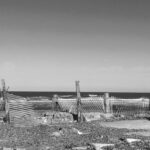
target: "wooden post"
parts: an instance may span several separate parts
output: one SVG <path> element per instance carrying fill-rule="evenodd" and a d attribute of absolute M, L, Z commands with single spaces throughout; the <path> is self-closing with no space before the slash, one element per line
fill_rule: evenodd
<path fill-rule="evenodd" d="M 5 84 L 5 80 L 3 79 L 1 80 L 2 86 L 2 94 L 5 107 L 6 117 L 6 118 L 8 122 L 9 123 L 10 123 L 9 112 L 9 106 L 7 97 L 7 93 Z"/>
<path fill-rule="evenodd" d="M 0 87 L 0 99 L 1 101 L 3 97 L 2 96 L 2 91 Z"/>
<path fill-rule="evenodd" d="M 110 105 L 109 97 L 109 93 L 105 93 L 104 96 L 104 101 L 105 113 L 110 113 L 111 112 Z"/>
<path fill-rule="evenodd" d="M 81 102 L 80 89 L 79 81 L 76 81 L 76 86 L 77 100 L 77 112 L 78 118 L 78 122 L 81 122 Z"/>
<path fill-rule="evenodd" d="M 53 111 L 57 111 L 61 109 L 60 108 L 58 101 L 58 95 L 56 94 L 54 95 L 53 96 L 52 101 L 53 107 Z"/>
<path fill-rule="evenodd" d="M 3 96 L 1 88 L 0 89 L 0 110 L 3 110 L 4 108 L 4 103 Z"/>
<path fill-rule="evenodd" d="M 149 112 L 150 110 L 150 97 L 149 99 Z"/>

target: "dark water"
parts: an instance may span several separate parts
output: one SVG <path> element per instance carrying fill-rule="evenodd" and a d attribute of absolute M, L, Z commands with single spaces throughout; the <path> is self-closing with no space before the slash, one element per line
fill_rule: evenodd
<path fill-rule="evenodd" d="M 52 98 L 54 94 L 57 94 L 59 96 L 71 95 L 72 97 L 76 96 L 76 93 L 74 92 L 70 92 L 64 91 L 66 92 L 52 91 L 47 92 L 27 91 L 10 91 L 10 93 L 21 96 L 26 97 L 35 97 L 42 96 Z M 150 98 L 150 93 L 133 93 L 121 92 L 123 93 L 119 92 L 110 92 L 109 95 L 114 97 L 121 98 L 138 98 L 143 97 Z M 90 94 L 101 96 L 104 95 L 105 92 L 81 92 L 81 96 L 84 97 L 90 96 L 88 95 Z"/>

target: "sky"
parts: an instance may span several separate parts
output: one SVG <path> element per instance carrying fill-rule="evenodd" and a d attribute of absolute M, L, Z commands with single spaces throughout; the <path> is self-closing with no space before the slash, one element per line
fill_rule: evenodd
<path fill-rule="evenodd" d="M 150 0 L 0 0 L 0 79 L 5 79 L 6 85 L 10 87 L 10 90 L 17 91 L 75 91 L 75 81 L 80 80 L 80 87 L 81 91 L 89 91 L 132 92 L 150 92 L 150 5 Z"/>

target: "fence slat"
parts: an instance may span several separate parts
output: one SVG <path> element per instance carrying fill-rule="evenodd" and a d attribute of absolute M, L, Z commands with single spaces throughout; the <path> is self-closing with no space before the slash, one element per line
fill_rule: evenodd
<path fill-rule="evenodd" d="M 34 112 L 33 108 L 32 103 L 28 102 L 25 98 L 11 94 L 7 93 L 7 96 L 9 108 L 10 122 L 12 122 L 14 124 L 18 125 L 20 124 L 21 126 L 21 123 L 25 124 L 24 120 L 23 120 L 25 116 L 26 118 L 26 119 L 30 117 L 28 116 L 32 117 L 34 116 Z M 30 120 L 29 123 L 32 124 L 32 120 Z M 14 118 L 18 118 L 19 119 L 14 119 Z"/>

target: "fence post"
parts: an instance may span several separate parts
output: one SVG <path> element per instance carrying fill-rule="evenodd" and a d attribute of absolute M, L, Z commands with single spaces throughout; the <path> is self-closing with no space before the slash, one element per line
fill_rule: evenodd
<path fill-rule="evenodd" d="M 7 93 L 5 84 L 5 80 L 3 79 L 1 80 L 2 86 L 2 94 L 5 107 L 6 117 L 7 120 L 9 124 L 10 122 L 9 109 L 8 99 L 7 98 Z"/>
<path fill-rule="evenodd" d="M 80 89 L 79 81 L 74 82 L 76 83 L 76 87 L 77 99 L 77 112 L 78 118 L 78 122 L 81 122 L 81 102 Z"/>
<path fill-rule="evenodd" d="M 149 112 L 150 110 L 150 97 L 149 99 Z"/>
<path fill-rule="evenodd" d="M 105 93 L 104 96 L 104 101 L 105 113 L 110 113 L 111 112 L 110 101 L 109 97 L 109 93 Z"/>
<path fill-rule="evenodd" d="M 52 100 L 52 107 L 53 111 L 56 111 L 57 110 L 58 100 L 58 95 L 56 94 L 54 94 Z"/>

